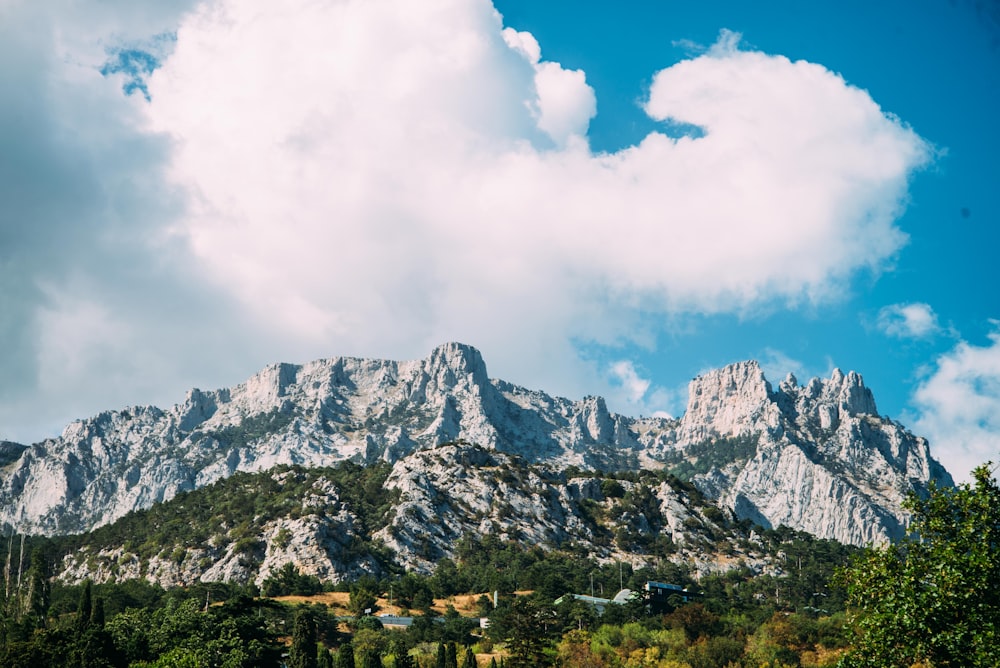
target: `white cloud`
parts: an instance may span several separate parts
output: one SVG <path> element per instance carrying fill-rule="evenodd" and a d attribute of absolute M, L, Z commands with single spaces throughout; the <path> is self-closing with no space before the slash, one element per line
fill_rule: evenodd
<path fill-rule="evenodd" d="M 28 363 L 50 370 L 72 345 L 60 343 L 59 324 L 98 314 L 122 328 L 117 360 L 149 358 L 155 368 L 253 370 L 263 361 L 348 353 L 412 359 L 444 340 L 464 340 L 481 347 L 495 374 L 557 392 L 592 391 L 607 375 L 581 362 L 574 341 L 633 339 L 637 315 L 744 311 L 764 305 L 811 303 L 836 296 L 855 272 L 885 266 L 906 241 L 896 224 L 911 173 L 930 158 L 926 143 L 862 92 L 821 66 L 737 48 L 738 37 L 728 32 L 709 52 L 655 74 L 645 109 L 655 119 L 701 125 L 707 136 L 674 140 L 659 132 L 616 154 L 594 154 L 585 136 L 598 104 L 583 72 L 542 60 L 544 50 L 530 34 L 504 30 L 500 16 L 486 0 L 368 1 L 206 0 L 189 9 L 186 3 L 165 4 L 150 19 L 127 3 L 63 3 L 66 14 L 37 3 L 17 3 L 60 48 L 0 29 L 4 63 L 22 63 L 29 54 L 43 65 L 6 67 L 5 109 L 33 97 L 19 118 L 39 120 L 38 133 L 28 135 L 9 124 L 7 135 L 32 138 L 22 153 L 43 162 L 52 139 L 75 189 L 55 184 L 52 193 L 82 192 L 100 201 L 68 204 L 56 229 L 39 226 L 36 247 L 70 233 L 72 253 L 38 259 L 22 248 L 23 264 L 40 277 L 0 264 L 6 287 L 18 281 L 17 323 L 0 322 L 5 340 L 36 341 L 29 356 L 21 345 L 0 362 L 0 369 Z M 121 80 L 95 74 L 110 50 L 176 31 L 173 48 L 147 82 L 151 103 L 121 94 Z M 148 383 L 126 362 L 118 362 L 122 376 L 101 401 Z M 143 304 L 143 300 L 186 305 L 186 330 L 167 313 Z M 51 295 L 72 294 L 95 308 L 46 303 L 38 283 Z M 80 379 L 103 377 L 93 368 L 78 370 Z M 79 274 L 90 276 L 85 295 L 76 287 Z M 41 174 L 64 173 L 42 163 Z"/>
<path fill-rule="evenodd" d="M 651 380 L 643 377 L 630 360 L 620 360 L 609 364 L 608 371 L 611 381 L 608 394 L 608 398 L 616 411 L 623 411 L 630 415 L 641 415 L 667 417 L 671 416 L 667 409 L 678 402 L 678 393 L 672 392 L 665 388 L 653 385 Z"/>
<path fill-rule="evenodd" d="M 989 461 L 1000 464 L 1000 322 L 996 322 L 994 331 L 989 335 L 990 343 L 984 346 L 976 346 L 962 340 L 954 349 L 938 358 L 935 369 L 920 385 L 915 394 L 915 403 L 921 413 L 914 426 L 915 432 L 928 435 L 934 455 L 944 464 L 957 480 L 969 481 L 972 468 Z"/>
<path fill-rule="evenodd" d="M 632 403 L 638 403 L 644 398 L 651 384 L 649 380 L 644 378 L 640 377 L 633 363 L 627 360 L 621 360 L 610 365 L 610 372 L 612 376 L 621 386 L 625 394 L 625 398 Z"/>
<path fill-rule="evenodd" d="M 910 303 L 908 304 L 893 304 L 880 309 L 877 322 L 879 329 L 887 335 L 899 338 L 925 338 L 935 335 L 941 331 L 936 315 L 931 307 L 924 303 Z"/>
<path fill-rule="evenodd" d="M 779 350 L 766 347 L 759 361 L 766 377 L 771 384 L 775 386 L 786 378 L 789 373 L 793 374 L 800 383 L 809 378 L 805 366 L 802 362 L 791 357 Z"/>
<path fill-rule="evenodd" d="M 462 336 L 487 347 L 503 348 L 512 331 L 554 331 L 553 339 L 627 335 L 627 326 L 592 317 L 624 304 L 663 312 L 740 310 L 775 300 L 794 303 L 831 296 L 854 271 L 886 262 L 906 240 L 894 223 L 905 197 L 908 175 L 929 158 L 926 144 L 859 90 L 820 66 L 733 48 L 734 37 L 725 35 L 725 47 L 656 74 L 646 109 L 653 117 L 693 123 L 707 128 L 706 138 L 674 140 L 654 132 L 639 145 L 611 155 L 594 155 L 577 137 L 593 112 L 593 97 L 581 74 L 538 60 L 542 52 L 530 35 L 505 31 L 489 3 L 441 0 L 431 3 L 256 3 L 219 0 L 190 15 L 178 31 L 175 52 L 151 79 L 151 126 L 174 137 L 173 175 L 179 185 L 198 196 L 196 208 L 176 226 L 214 280 L 291 337 L 388 350 Z"/>

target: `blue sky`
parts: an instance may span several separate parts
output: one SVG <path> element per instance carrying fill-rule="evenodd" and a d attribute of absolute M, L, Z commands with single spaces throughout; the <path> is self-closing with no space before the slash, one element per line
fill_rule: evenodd
<path fill-rule="evenodd" d="M 997 2 L 633 2 L 626 12 L 612 3 L 454 0 L 298 2 L 33 2 L 11 0 L 0 7 L 0 197 L 0 437 L 28 442 L 55 435 L 68 421 L 127 404 L 175 404 L 188 388 L 234 385 L 268 363 L 342 355 L 414 359 L 447 339 L 479 346 L 493 376 L 572 397 L 603 393 L 613 408 L 631 414 L 683 412 L 687 380 L 708 368 L 758 358 L 775 385 L 790 370 L 802 381 L 838 367 L 861 372 L 884 413 L 931 439 L 932 451 L 959 480 L 985 459 L 1000 460 L 1000 298 L 997 294 L 1000 14 Z"/>

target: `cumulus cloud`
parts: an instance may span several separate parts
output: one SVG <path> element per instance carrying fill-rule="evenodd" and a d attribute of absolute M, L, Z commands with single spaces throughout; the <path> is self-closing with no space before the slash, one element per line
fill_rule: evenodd
<path fill-rule="evenodd" d="M 652 381 L 644 376 L 631 360 L 619 360 L 609 364 L 608 371 L 611 382 L 608 400 L 615 405 L 617 409 L 631 415 L 648 415 L 660 417 L 672 417 L 667 408 L 680 400 L 679 392 L 672 392 L 666 388 L 653 385 Z"/>
<path fill-rule="evenodd" d="M 424 2 L 208 0 L 162 5 L 149 20 L 129 3 L 63 3 L 69 14 L 14 2 L 22 16 L 2 22 L 4 63 L 38 59 L 34 68 L 4 66 L 5 90 L 24 85 L 0 112 L 34 126 L 21 155 L 33 154 L 58 198 L 39 230 L 66 234 L 65 270 L 24 274 L 23 267 L 54 247 L 40 238 L 23 242 L 0 268 L 0 277 L 20 294 L 0 331 L 29 354 L 3 357 L 26 377 L 66 356 L 65 323 L 85 323 L 73 346 L 89 346 L 94 354 L 74 356 L 99 365 L 107 332 L 94 322 L 115 323 L 116 359 L 145 359 L 162 370 L 244 368 L 248 359 L 298 359 L 342 353 L 415 358 L 443 340 L 463 340 L 481 346 L 495 373 L 561 392 L 600 388 L 607 376 L 580 363 L 574 340 L 609 342 L 632 338 L 638 314 L 742 312 L 765 305 L 814 303 L 838 294 L 856 272 L 884 266 L 907 240 L 894 222 L 904 206 L 909 175 L 930 159 L 930 147 L 901 121 L 882 111 L 870 96 L 820 65 L 738 48 L 738 36 L 726 32 L 713 49 L 655 74 L 644 109 L 657 122 L 698 126 L 702 135 L 677 138 L 655 131 L 636 145 L 608 155 L 591 152 L 585 135 L 598 103 L 584 73 L 548 61 L 534 36 L 505 29 L 500 14 L 485 0 L 432 0 Z M 172 36 L 155 65 L 113 61 L 162 35 Z M 66 53 L 17 35 L 28 14 Z M 181 305 L 188 330 L 150 303 Z M 18 216 L 38 220 L 37 195 Z M 121 374 L 135 384 L 135 369 L 118 361 Z"/>
<path fill-rule="evenodd" d="M 802 362 L 791 357 L 782 351 L 772 348 L 766 348 L 760 357 L 759 361 L 766 377 L 771 384 L 775 386 L 786 378 L 788 374 L 793 374 L 799 382 L 806 380 L 811 377 L 808 373 L 805 366 Z"/>
<path fill-rule="evenodd" d="M 1000 322 L 994 322 L 994 330 L 989 336 L 989 344 L 978 346 L 962 341 L 947 353 L 939 357 L 933 370 L 922 382 L 915 394 L 915 404 L 921 412 L 914 430 L 928 436 L 933 453 L 959 481 L 968 481 L 973 468 L 988 461 L 1000 464 Z"/>
<path fill-rule="evenodd" d="M 877 323 L 880 330 L 887 335 L 899 338 L 927 338 L 933 336 L 941 331 L 936 314 L 928 304 L 922 303 L 911 303 L 907 304 L 895 304 L 884 307 L 879 311 Z"/>
<path fill-rule="evenodd" d="M 819 65 L 736 49 L 731 35 L 709 53 L 666 69 L 655 76 L 645 110 L 654 118 L 699 125 L 707 134 L 698 140 L 653 133 L 638 145 L 611 155 L 594 155 L 579 138 L 594 107 L 582 74 L 539 61 L 543 52 L 531 36 L 503 30 L 501 18 L 488 3 L 442 1 L 434 3 L 318 3 L 262 4 L 218 1 L 189 16 L 177 32 L 175 52 L 150 79 L 152 127 L 175 138 L 172 172 L 177 184 L 197 195 L 197 206 L 177 227 L 205 267 L 248 306 L 295 333 L 330 340 L 438 339 L 448 331 L 469 331 L 478 342 L 517 323 L 588 337 L 622 335 L 620 328 L 585 317 L 621 303 L 664 311 L 737 311 L 774 300 L 795 303 L 826 298 L 858 269 L 879 266 L 906 241 L 894 223 L 905 197 L 908 175 L 928 159 L 928 146 L 907 127 L 881 111 L 870 97 Z"/>

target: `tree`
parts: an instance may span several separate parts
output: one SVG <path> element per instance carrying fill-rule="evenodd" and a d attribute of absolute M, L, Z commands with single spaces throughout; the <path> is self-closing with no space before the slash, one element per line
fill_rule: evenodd
<path fill-rule="evenodd" d="M 363 654 L 362 664 L 362 668 L 382 668 L 383 665 L 380 653 L 375 649 L 369 649 Z"/>
<path fill-rule="evenodd" d="M 304 608 L 298 611 L 295 617 L 293 629 L 292 643 L 289 653 L 289 668 L 317 668 L 317 657 L 316 628 L 311 612 Z"/>
<path fill-rule="evenodd" d="M 840 573 L 852 611 L 853 650 L 841 661 L 844 667 L 908 666 L 922 663 L 937 666 L 966 666 L 975 668 L 1000 665 L 1000 600 L 995 593 L 1000 590 L 1000 489 L 986 464 L 973 471 L 974 484 L 963 484 L 953 489 L 932 488 L 927 499 L 911 496 L 904 506 L 914 514 L 909 534 L 897 544 L 867 549 Z"/>
<path fill-rule="evenodd" d="M 88 579 L 84 581 L 79 600 L 75 622 L 75 628 L 78 633 L 82 633 L 90 626 L 92 619 L 92 582 Z"/>
<path fill-rule="evenodd" d="M 474 653 L 471 648 L 467 648 L 466 651 L 464 661 L 461 668 L 477 668 L 477 662 Z"/>
<path fill-rule="evenodd" d="M 337 655 L 337 668 L 355 668 L 354 646 L 350 641 L 340 646 Z"/>
<path fill-rule="evenodd" d="M 435 668 L 447 668 L 446 649 L 444 643 L 438 643 L 436 655 Z"/>
<path fill-rule="evenodd" d="M 505 608 L 499 608 L 491 618 L 489 634 L 496 639 L 506 641 L 510 650 L 510 666 L 517 668 L 534 668 L 549 664 L 544 652 L 547 643 L 548 625 L 556 626 L 555 615 L 527 597 L 517 597 Z"/>
<path fill-rule="evenodd" d="M 49 607 L 51 594 L 50 589 L 50 576 L 48 564 L 41 549 L 36 547 L 32 552 L 27 576 L 28 582 L 28 589 L 26 597 L 26 613 L 35 617 L 40 623 L 44 623 L 45 617 Z"/>
<path fill-rule="evenodd" d="M 349 599 L 349 610 L 357 617 L 361 617 L 365 615 L 373 613 L 377 608 L 377 597 L 375 593 L 366 587 L 362 586 L 356 586 L 351 588 Z"/>

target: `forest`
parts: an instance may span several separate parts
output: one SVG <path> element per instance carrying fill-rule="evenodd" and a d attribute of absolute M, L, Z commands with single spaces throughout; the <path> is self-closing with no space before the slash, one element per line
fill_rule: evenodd
<path fill-rule="evenodd" d="M 51 538 L 8 538 L 0 604 L 0 666 L 144 667 L 332 666 L 450 668 L 539 666 L 709 668 L 860 666 L 999 666 L 1000 605 L 995 596 L 1000 580 L 1000 492 L 988 466 L 979 468 L 973 484 L 933 491 L 928 499 L 911 498 L 912 534 L 897 544 L 860 550 L 785 528 L 760 529 L 760 537 L 783 563 L 780 573 L 766 575 L 742 567 L 696 579 L 684 565 L 662 560 L 656 568 L 634 568 L 627 563 L 601 563 L 570 550 L 548 550 L 486 536 L 466 535 L 456 546 L 454 558 L 441 559 L 431 574 L 392 572 L 381 578 L 367 576 L 334 585 L 301 573 L 291 563 L 268 577 L 262 586 L 212 583 L 165 589 L 142 580 L 67 585 L 51 578 L 53 558 L 64 547 Z M 565 594 L 610 596 L 624 587 L 637 594 L 599 612 L 592 604 Z M 684 592 L 656 604 L 643 594 L 647 581 L 670 583 Z M 382 608 L 413 621 L 407 628 L 383 625 Z M 338 594 L 345 606 L 326 604 L 324 595 Z"/>

